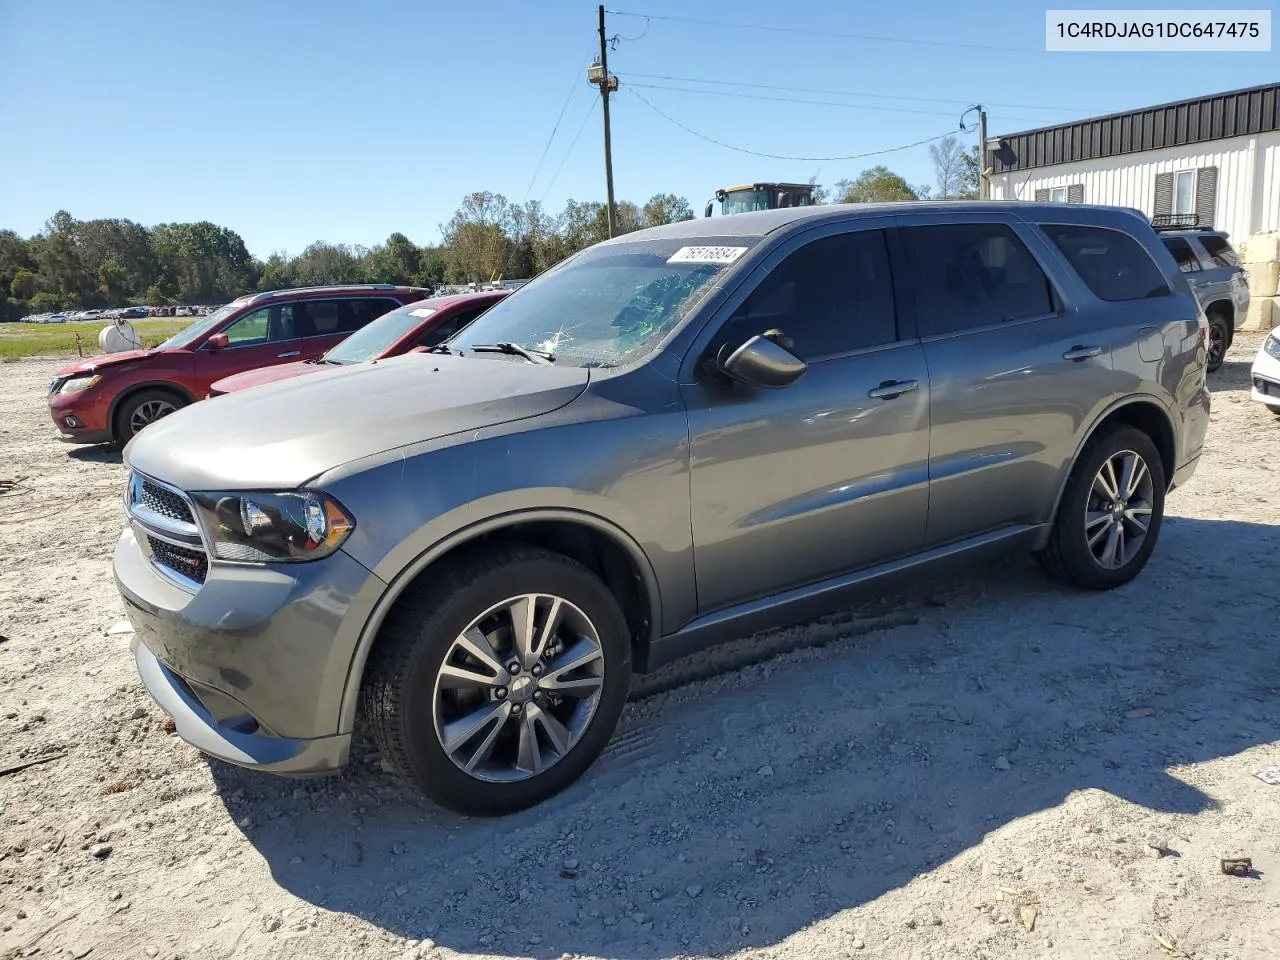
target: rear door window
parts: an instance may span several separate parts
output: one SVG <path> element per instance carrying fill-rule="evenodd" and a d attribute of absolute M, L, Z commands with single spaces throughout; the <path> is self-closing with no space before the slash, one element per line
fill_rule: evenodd
<path fill-rule="evenodd" d="M 946 334 L 1000 323 L 1041 317 L 1055 313 L 1055 299 L 1049 280 L 1027 248 L 1008 226 L 995 223 L 943 224 L 904 228 L 902 232 L 916 295 L 917 308 L 925 333 Z"/>
<path fill-rule="evenodd" d="M 1093 294 L 1104 301 L 1119 302 L 1169 295 L 1171 291 L 1157 264 L 1137 240 L 1121 231 L 1089 226 L 1054 224 L 1042 224 L 1041 229 L 1061 252 Z"/>
<path fill-rule="evenodd" d="M 1220 236 L 1209 234 L 1198 237 L 1200 242 L 1215 265 L 1219 267 L 1235 267 L 1239 265 L 1238 256 L 1228 241 Z"/>
<path fill-rule="evenodd" d="M 1197 256 L 1190 244 L 1184 238 L 1178 237 L 1169 237 L 1162 240 L 1171 253 L 1183 273 L 1197 272 L 1202 269 Z"/>
<path fill-rule="evenodd" d="M 373 320 L 399 307 L 399 302 L 383 298 L 362 298 L 343 301 L 348 308 L 344 315 L 343 328 L 346 332 L 353 332 L 361 328 Z"/>

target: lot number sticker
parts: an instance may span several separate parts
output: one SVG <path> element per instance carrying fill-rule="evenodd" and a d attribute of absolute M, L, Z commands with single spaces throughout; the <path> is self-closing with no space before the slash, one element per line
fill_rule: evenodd
<path fill-rule="evenodd" d="M 667 263 L 732 264 L 744 254 L 748 248 L 733 246 L 687 246 L 680 249 L 668 259 Z"/>

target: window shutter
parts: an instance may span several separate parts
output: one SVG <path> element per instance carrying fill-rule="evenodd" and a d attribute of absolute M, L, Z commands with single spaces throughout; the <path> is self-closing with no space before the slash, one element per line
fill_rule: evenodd
<path fill-rule="evenodd" d="M 1084 188 L 1083 184 L 1073 184 L 1068 186 L 1067 197 L 1067 202 L 1073 204 L 1080 204 L 1084 202 Z"/>
<path fill-rule="evenodd" d="M 1049 189 L 1036 189 L 1034 198 L 1036 202 L 1049 202 Z"/>
<path fill-rule="evenodd" d="M 1212 227 L 1216 210 L 1216 191 L 1218 170 L 1216 166 L 1198 168 L 1197 172 L 1195 210 L 1197 217 L 1197 225 L 1204 227 Z"/>
<path fill-rule="evenodd" d="M 1169 216 L 1172 212 L 1174 177 L 1172 172 L 1157 174 L 1155 179 L 1154 216 Z"/>

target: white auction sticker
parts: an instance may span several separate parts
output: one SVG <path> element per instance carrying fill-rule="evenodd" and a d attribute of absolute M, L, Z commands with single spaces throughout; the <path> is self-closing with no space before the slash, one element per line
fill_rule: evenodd
<path fill-rule="evenodd" d="M 681 248 L 666 261 L 670 264 L 679 263 L 732 264 L 747 251 L 748 247 L 728 246 L 687 246 Z"/>

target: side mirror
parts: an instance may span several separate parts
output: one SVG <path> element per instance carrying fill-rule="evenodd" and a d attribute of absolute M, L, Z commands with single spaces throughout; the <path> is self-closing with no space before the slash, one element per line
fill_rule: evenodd
<path fill-rule="evenodd" d="M 212 335 L 207 339 L 206 343 L 210 349 L 215 352 L 229 347 L 229 339 L 226 333 L 217 333 Z"/>
<path fill-rule="evenodd" d="M 714 201 L 708 201 L 705 208 L 704 217 L 709 218 L 712 216 L 713 211 L 713 207 Z"/>
<path fill-rule="evenodd" d="M 718 365 L 722 372 L 733 379 L 754 386 L 772 389 L 782 388 L 796 381 L 807 369 L 805 362 L 772 340 L 762 336 L 755 336 L 720 360 Z"/>

